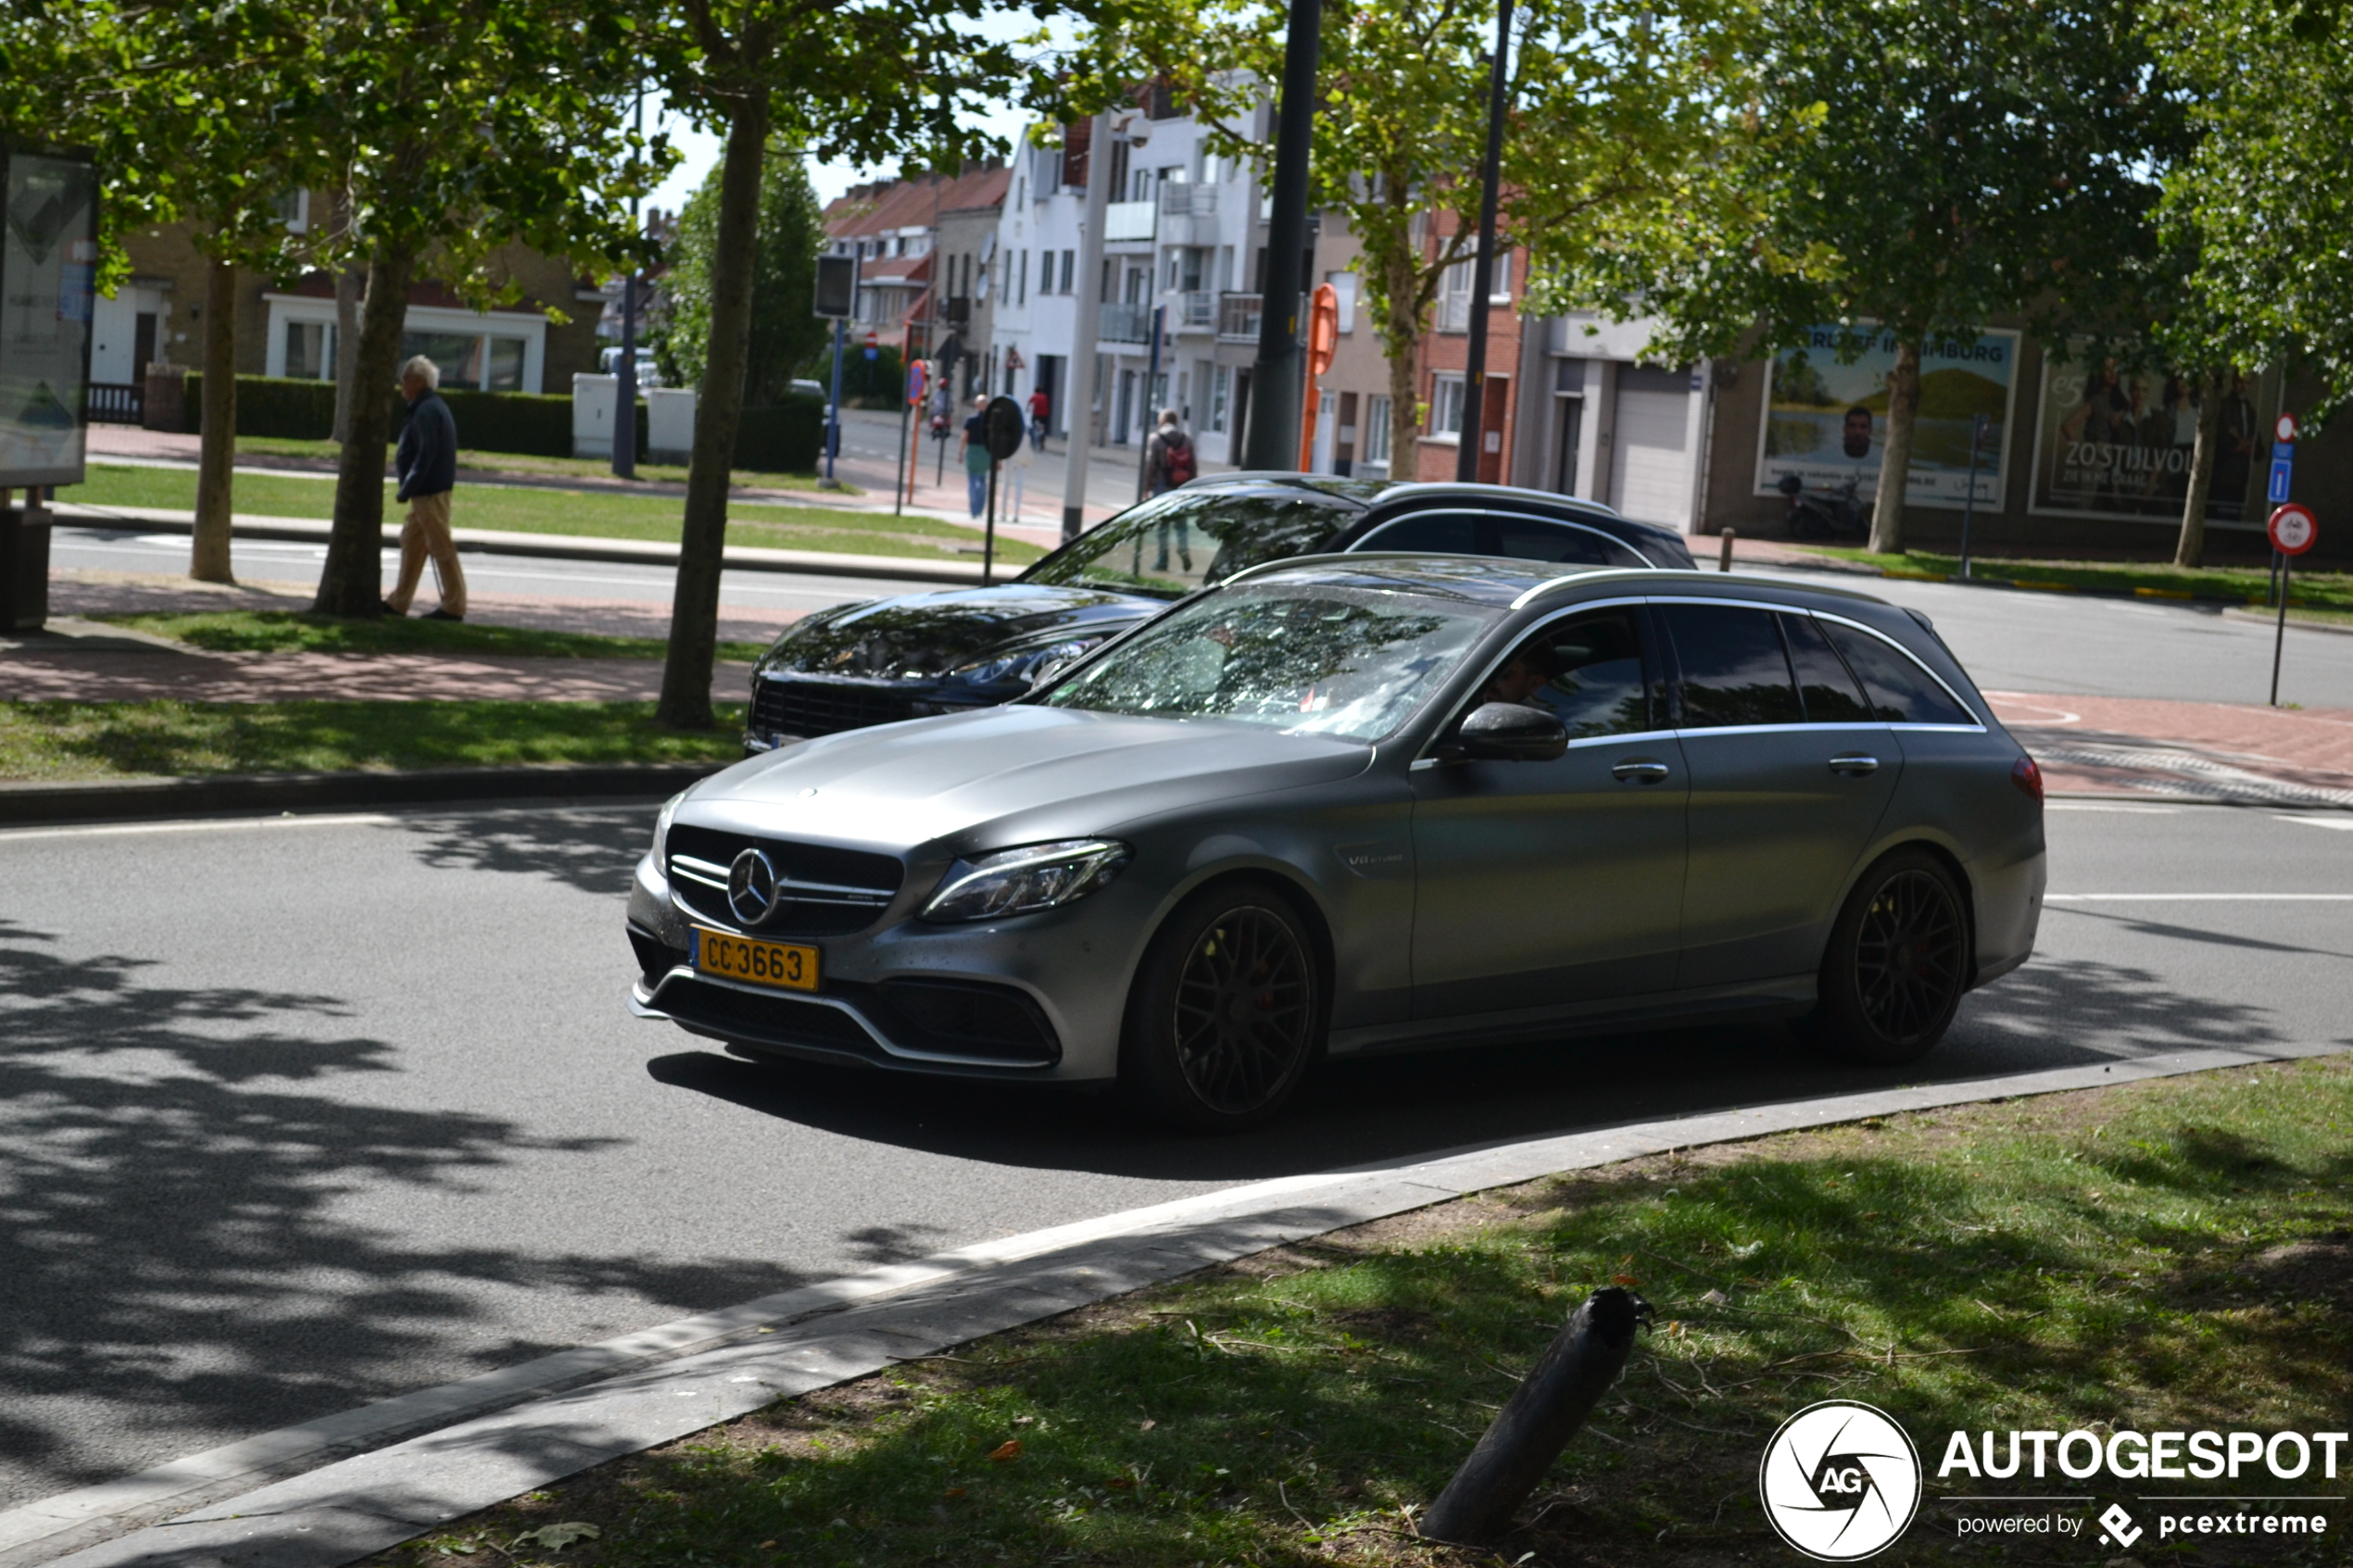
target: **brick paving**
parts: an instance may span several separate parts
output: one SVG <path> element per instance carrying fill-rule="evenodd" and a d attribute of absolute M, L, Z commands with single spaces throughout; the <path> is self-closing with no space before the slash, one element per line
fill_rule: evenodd
<path fill-rule="evenodd" d="M 1984 693 L 1998 716 L 2044 769 L 2047 787 L 2055 790 L 2296 807 L 2353 808 L 2353 709 L 2276 709 L 2264 707 L 2098 696 L 1990 692 Z"/>

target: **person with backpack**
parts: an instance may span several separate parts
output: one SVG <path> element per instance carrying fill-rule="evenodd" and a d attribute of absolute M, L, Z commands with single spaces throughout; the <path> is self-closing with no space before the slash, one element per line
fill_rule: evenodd
<path fill-rule="evenodd" d="M 1146 462 L 1149 494 L 1158 496 L 1185 483 L 1198 474 L 1197 453 L 1183 431 L 1176 409 L 1163 410 L 1158 428 L 1147 446 Z M 1184 571 L 1191 571 L 1189 525 L 1180 518 L 1164 520 L 1158 525 L 1156 570 L 1167 569 L 1171 532 L 1175 532 L 1177 552 Z"/>

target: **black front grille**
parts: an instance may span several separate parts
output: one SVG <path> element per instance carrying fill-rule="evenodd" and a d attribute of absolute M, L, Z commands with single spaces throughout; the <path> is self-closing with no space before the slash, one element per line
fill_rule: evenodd
<path fill-rule="evenodd" d="M 875 1058 L 882 1054 L 867 1032 L 852 1018 L 837 1008 L 785 995 L 757 995 L 719 985 L 679 979 L 663 988 L 656 1005 L 676 1022 L 724 1038 L 813 1048 Z"/>
<path fill-rule="evenodd" d="M 648 984 L 656 983 L 672 969 L 686 962 L 687 955 L 684 949 L 672 947 L 633 924 L 627 927 L 627 935 L 639 964 L 641 972 Z"/>
<path fill-rule="evenodd" d="M 960 1058 L 980 1064 L 1029 1068 L 1051 1067 L 1061 1057 L 1059 1039 L 1035 1002 L 1016 988 L 979 982 L 892 980 L 880 985 L 828 982 L 825 992 L 856 1009 L 899 1049 Z M 839 1009 L 784 992 L 763 992 L 680 977 L 661 987 L 656 1006 L 688 1028 L 733 1041 L 842 1052 L 883 1061 L 888 1055 L 858 1021 Z"/>
<path fill-rule="evenodd" d="M 1050 1022 L 1030 997 L 1013 987 L 984 983 L 897 979 L 883 982 L 878 988 L 888 1012 L 877 1019 L 895 1042 L 916 1048 L 1024 1065 L 1050 1065 L 1060 1058 L 1059 1044 Z"/>
<path fill-rule="evenodd" d="M 913 718 L 913 694 L 890 686 L 861 683 L 804 680 L 772 677 L 757 680 L 749 728 L 765 735 L 818 736 Z"/>
<path fill-rule="evenodd" d="M 756 930 L 765 935 L 811 937 L 849 935 L 868 928 L 879 919 L 899 890 L 904 868 L 895 857 L 780 840 L 680 824 L 673 826 L 667 840 L 667 873 L 673 892 L 692 911 L 734 929 L 742 927 L 726 901 L 727 870 L 745 847 L 759 847 L 768 855 L 780 878 L 778 908 Z"/>

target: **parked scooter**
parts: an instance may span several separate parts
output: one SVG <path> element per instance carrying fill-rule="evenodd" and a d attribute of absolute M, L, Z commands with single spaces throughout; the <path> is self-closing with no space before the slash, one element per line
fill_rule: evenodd
<path fill-rule="evenodd" d="M 1776 487 L 1788 499 L 1785 519 L 1786 535 L 1793 539 L 1868 538 L 1870 507 L 1858 498 L 1859 476 L 1850 477 L 1843 485 L 1826 493 L 1807 494 L 1802 477 L 1792 472 L 1780 479 Z"/>

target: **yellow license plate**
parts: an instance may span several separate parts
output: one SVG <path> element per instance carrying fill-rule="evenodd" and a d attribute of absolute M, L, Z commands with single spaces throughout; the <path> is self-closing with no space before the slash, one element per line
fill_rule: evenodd
<path fill-rule="evenodd" d="M 695 947 L 689 961 L 698 972 L 752 984 L 796 990 L 815 991 L 819 984 L 820 952 L 816 947 L 738 936 L 705 928 L 694 928 Z"/>

